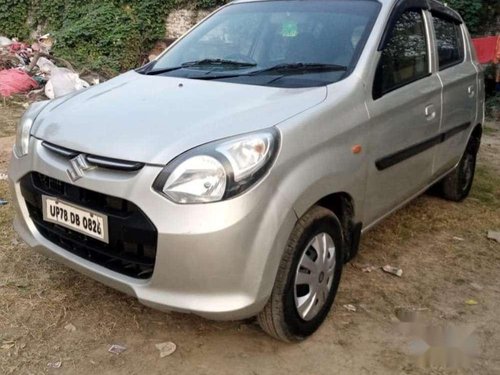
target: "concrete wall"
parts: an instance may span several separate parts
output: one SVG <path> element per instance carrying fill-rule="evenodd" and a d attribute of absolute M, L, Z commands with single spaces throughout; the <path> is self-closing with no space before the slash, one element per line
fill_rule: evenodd
<path fill-rule="evenodd" d="M 183 34 L 198 22 L 207 16 L 212 11 L 201 10 L 179 9 L 180 10 L 175 10 L 170 13 L 166 21 L 166 36 L 165 36 L 167 40 L 175 40 Z"/>
<path fill-rule="evenodd" d="M 148 58 L 150 62 L 161 53 L 172 43 L 186 32 L 193 26 L 213 11 L 205 10 L 179 9 L 170 12 L 165 23 L 165 36 L 164 40 L 158 41 L 150 52 Z"/>

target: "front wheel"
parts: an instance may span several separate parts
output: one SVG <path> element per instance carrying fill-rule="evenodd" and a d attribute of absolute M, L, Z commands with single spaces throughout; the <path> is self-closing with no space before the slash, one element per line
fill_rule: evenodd
<path fill-rule="evenodd" d="M 340 281 L 344 256 L 342 230 L 339 220 L 332 212 L 322 207 L 315 206 L 304 215 L 297 223 L 292 233 L 282 258 L 273 290 L 270 299 L 258 317 L 258 321 L 263 330 L 272 336 L 283 341 L 298 341 L 302 340 L 316 331 L 325 319 L 334 300 Z"/>

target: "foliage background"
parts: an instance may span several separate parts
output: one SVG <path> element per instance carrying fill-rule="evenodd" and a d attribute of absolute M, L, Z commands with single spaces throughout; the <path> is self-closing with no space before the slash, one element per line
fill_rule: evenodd
<path fill-rule="evenodd" d="M 480 35 L 494 30 L 496 21 L 500 13 L 500 0 L 446 0 L 445 3 L 460 13 L 464 19 L 472 35 Z"/>
<path fill-rule="evenodd" d="M 185 7 L 196 9 L 207 9 L 222 5 L 226 0 L 86 0 L 0 0 L 0 35 L 28 40 L 32 32 L 38 28 L 41 33 L 51 33 L 56 41 L 53 51 L 54 55 L 69 60 L 77 67 L 98 71 L 108 76 L 137 67 L 156 41 L 165 38 L 165 20 L 169 12 L 174 8 Z"/>
<path fill-rule="evenodd" d="M 0 35 L 27 40 L 32 32 L 38 28 L 41 33 L 49 32 L 57 39 L 53 51 L 54 55 L 70 60 L 78 69 L 86 68 L 111 76 L 121 71 L 125 71 L 138 66 L 156 41 L 164 38 L 166 17 L 171 10 L 177 8 L 208 9 L 221 5 L 228 0 L 51 0 L 0 0 Z M 448 4 L 458 10 L 466 21 L 472 34 L 480 34 L 485 28 L 494 23 L 500 1 L 496 0 L 447 0 Z"/>

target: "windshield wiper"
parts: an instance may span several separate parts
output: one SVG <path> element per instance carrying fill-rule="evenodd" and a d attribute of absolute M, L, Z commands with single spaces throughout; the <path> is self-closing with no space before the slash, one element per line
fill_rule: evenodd
<path fill-rule="evenodd" d="M 267 68 L 248 73 L 249 76 L 271 73 L 289 74 L 306 73 L 322 72 L 339 71 L 345 71 L 349 68 L 346 66 L 334 64 L 312 63 L 283 63 L 285 64 L 280 64 Z"/>
<path fill-rule="evenodd" d="M 253 67 L 257 65 L 254 63 L 245 62 L 229 60 L 221 59 L 201 59 L 203 60 L 191 61 L 183 63 L 179 66 L 160 69 L 146 71 L 145 74 L 150 75 L 155 75 L 160 74 L 191 67 L 204 66 L 231 66 L 240 68 L 249 67 Z"/>
<path fill-rule="evenodd" d="M 189 78 L 207 80 L 211 80 L 227 78 L 231 78 L 245 76 L 254 76 L 263 75 L 271 73 L 277 73 L 283 75 L 288 75 L 310 73 L 328 72 L 337 71 L 345 71 L 349 68 L 346 66 L 334 64 L 312 63 L 283 63 L 267 68 L 238 74 L 216 75 L 207 75 L 192 77 Z M 206 59 L 197 61 L 183 63 L 181 66 L 155 70 L 150 70 L 144 74 L 154 75 L 196 66 L 204 66 L 202 65 L 217 66 L 230 65 L 240 67 L 253 67 L 257 64 L 219 59 Z"/>
<path fill-rule="evenodd" d="M 207 65 L 208 66 L 226 66 L 226 65 L 238 67 L 253 67 L 257 65 L 256 63 L 252 63 L 248 62 L 238 61 L 222 59 L 201 59 L 203 60 L 192 61 L 181 64 L 182 67 L 186 67 L 203 66 Z"/>
<path fill-rule="evenodd" d="M 219 75 L 209 75 L 190 77 L 194 79 L 209 80 L 240 77 L 248 77 L 262 75 L 275 72 L 283 76 L 295 74 L 299 74 L 320 72 L 343 71 L 349 69 L 345 66 L 334 64 L 308 63 L 288 63 L 286 64 L 279 64 L 272 67 L 254 71 L 235 74 Z"/>
<path fill-rule="evenodd" d="M 163 69 L 149 70 L 144 72 L 143 74 L 150 75 L 156 75 L 169 72 L 172 71 L 179 70 L 183 68 L 183 66 L 176 66 L 178 67 L 161 68 Z"/>

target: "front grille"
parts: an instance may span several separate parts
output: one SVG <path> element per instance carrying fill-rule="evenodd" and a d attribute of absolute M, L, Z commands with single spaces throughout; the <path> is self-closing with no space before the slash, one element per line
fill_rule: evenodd
<path fill-rule="evenodd" d="M 91 164 L 98 167 L 129 172 L 134 172 L 139 170 L 143 168 L 145 164 L 144 163 L 128 161 L 110 158 L 93 155 L 84 155 L 85 160 Z M 46 149 L 63 157 L 68 158 L 73 158 L 81 154 L 80 153 L 63 147 L 59 146 L 43 141 L 42 144 Z"/>
<path fill-rule="evenodd" d="M 21 180 L 21 190 L 27 205 L 30 216 L 39 232 L 50 241 L 72 253 L 109 269 L 134 278 L 147 279 L 151 277 L 155 265 L 157 242 L 157 231 L 155 227 L 145 214 L 135 205 L 128 201 L 78 187 L 38 173 L 30 173 Z M 105 243 L 56 224 L 50 223 L 43 220 L 43 210 L 42 195 L 52 196 L 76 205 L 93 210 L 108 216 L 109 243 Z"/>

